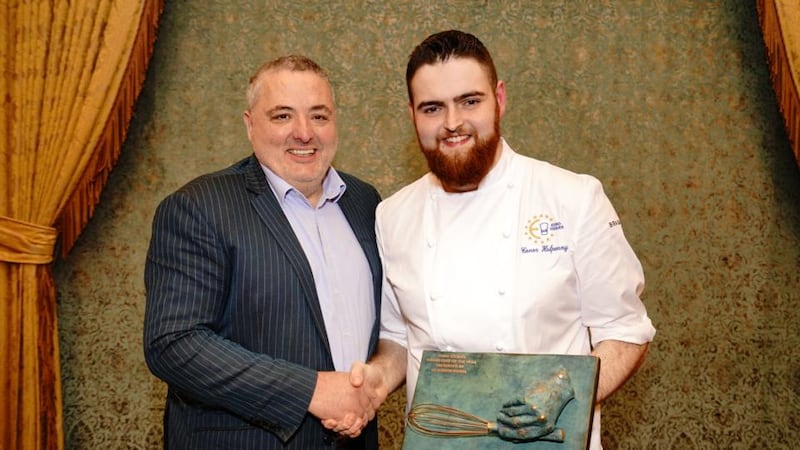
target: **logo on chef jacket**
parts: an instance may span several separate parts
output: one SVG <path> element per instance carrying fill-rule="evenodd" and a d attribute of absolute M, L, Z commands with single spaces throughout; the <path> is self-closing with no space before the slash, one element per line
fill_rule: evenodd
<path fill-rule="evenodd" d="M 553 216 L 546 214 L 541 214 L 533 216 L 529 219 L 525 227 L 525 234 L 532 242 L 539 244 L 544 244 L 548 243 L 557 236 L 560 231 L 564 229 L 564 227 L 562 223 L 555 220 Z"/>

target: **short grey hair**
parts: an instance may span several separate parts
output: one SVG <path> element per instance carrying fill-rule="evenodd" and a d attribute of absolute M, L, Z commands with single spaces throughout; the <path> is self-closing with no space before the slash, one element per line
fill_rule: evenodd
<path fill-rule="evenodd" d="M 311 71 L 327 81 L 333 94 L 333 88 L 327 73 L 321 66 L 311 59 L 305 56 L 299 55 L 286 55 L 262 64 L 250 78 L 246 94 L 248 109 L 252 107 L 256 102 L 260 93 L 262 76 L 267 72 L 280 70 L 299 71 Z"/>

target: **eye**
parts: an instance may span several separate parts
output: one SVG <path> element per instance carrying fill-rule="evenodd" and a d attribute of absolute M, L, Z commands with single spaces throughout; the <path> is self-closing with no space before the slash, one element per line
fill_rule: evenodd
<path fill-rule="evenodd" d="M 477 105 L 482 101 L 478 98 L 468 98 L 464 100 L 463 104 L 466 106 L 473 106 Z"/>
<path fill-rule="evenodd" d="M 271 116 L 270 119 L 274 121 L 286 121 L 290 119 L 290 115 L 287 113 L 276 113 Z"/>
<path fill-rule="evenodd" d="M 312 116 L 312 120 L 318 122 L 326 122 L 329 120 L 329 116 L 324 114 L 316 114 Z"/>
<path fill-rule="evenodd" d="M 436 105 L 430 105 L 422 108 L 422 110 L 421 110 L 423 114 L 432 114 L 437 112 L 441 110 L 441 107 L 440 107 Z"/>

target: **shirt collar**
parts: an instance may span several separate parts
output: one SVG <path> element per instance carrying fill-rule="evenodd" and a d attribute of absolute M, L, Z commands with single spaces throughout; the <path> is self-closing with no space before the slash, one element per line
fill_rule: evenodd
<path fill-rule="evenodd" d="M 320 199 L 319 206 L 328 202 L 337 203 L 346 189 L 346 185 L 336 170 L 331 166 L 323 180 L 323 191 Z M 265 165 L 260 163 L 261 167 L 274 194 L 280 203 L 285 202 L 286 198 L 293 193 L 298 195 L 305 199 L 305 196 L 273 171 Z"/>

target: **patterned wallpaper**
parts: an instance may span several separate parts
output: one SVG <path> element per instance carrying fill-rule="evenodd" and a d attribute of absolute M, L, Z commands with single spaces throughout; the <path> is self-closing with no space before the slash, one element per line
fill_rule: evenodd
<path fill-rule="evenodd" d="M 642 261 L 648 281 L 644 299 L 658 332 L 644 367 L 604 408 L 603 437 L 607 449 L 793 448 L 800 439 L 800 308 L 800 174 L 790 151 L 770 85 L 754 3 L 739 1 L 642 0 L 557 2 L 547 0 L 282 2 L 209 0 L 205 2 L 167 1 L 152 63 L 119 164 L 113 172 L 98 211 L 70 256 L 53 267 L 58 288 L 67 449 L 159 449 L 164 385 L 148 373 L 142 357 L 143 267 L 154 206 L 167 194 L 195 176 L 227 165 L 250 153 L 241 116 L 247 77 L 261 61 L 289 52 L 305 53 L 326 66 L 334 80 L 339 111 L 340 147 L 335 166 L 372 182 L 387 196 L 426 170 L 407 115 L 404 73 L 406 59 L 414 44 L 432 32 L 455 27 L 475 33 L 487 44 L 508 87 L 509 109 L 502 125 L 504 136 L 519 152 L 599 177 L 623 220 L 626 234 Z M 398 449 L 402 438 L 400 394 L 381 410 L 383 449 Z"/>

